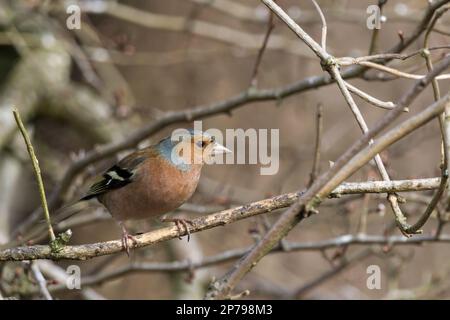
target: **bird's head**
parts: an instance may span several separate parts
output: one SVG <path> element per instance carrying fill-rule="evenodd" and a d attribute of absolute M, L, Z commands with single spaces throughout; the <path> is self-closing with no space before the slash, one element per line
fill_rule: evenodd
<path fill-rule="evenodd" d="M 231 151 L 216 141 L 214 137 L 205 132 L 190 129 L 181 132 L 177 132 L 177 134 L 170 136 L 161 141 L 160 145 L 163 150 L 163 154 L 167 157 L 170 156 L 171 162 L 177 165 L 189 165 L 193 164 L 197 165 L 201 165 L 206 163 L 210 163 L 214 156 L 226 153 L 230 153 Z"/>

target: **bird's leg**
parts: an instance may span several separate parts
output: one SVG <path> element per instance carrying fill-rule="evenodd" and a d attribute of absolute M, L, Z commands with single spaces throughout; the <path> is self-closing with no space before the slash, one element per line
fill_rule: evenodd
<path fill-rule="evenodd" d="M 188 243 L 190 240 L 190 229 L 188 226 L 188 224 L 192 226 L 195 224 L 190 220 L 181 218 L 169 218 L 164 216 L 164 217 L 161 218 L 161 222 L 174 222 L 178 230 L 179 234 L 178 238 L 181 240 L 182 238 L 181 236 L 182 230 L 181 226 L 183 226 L 186 232 L 188 239 Z"/>
<path fill-rule="evenodd" d="M 129 258 L 129 256 L 130 248 L 128 244 L 128 240 L 131 240 L 134 245 L 135 243 L 136 245 L 137 241 L 134 236 L 129 233 L 126 228 L 124 222 L 120 221 L 119 224 L 121 226 L 122 232 L 122 245 L 126 252 Z"/>

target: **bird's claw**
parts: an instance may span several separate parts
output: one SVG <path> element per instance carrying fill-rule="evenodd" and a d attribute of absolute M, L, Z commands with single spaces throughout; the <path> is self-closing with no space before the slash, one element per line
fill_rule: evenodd
<path fill-rule="evenodd" d="M 129 241 L 130 239 L 133 244 L 133 246 L 137 244 L 137 240 L 136 239 L 133 235 L 129 234 L 124 234 L 122 237 L 122 245 L 126 252 L 129 258 L 130 254 L 130 247 L 128 243 L 128 239 Z"/>
<path fill-rule="evenodd" d="M 194 224 L 191 220 L 179 218 L 162 218 L 161 221 L 164 222 L 174 222 L 178 230 L 179 236 L 178 234 L 178 239 L 181 240 L 182 240 L 181 234 L 183 233 L 182 226 L 186 232 L 187 236 L 187 240 L 189 243 L 191 233 L 188 224 L 192 226 L 194 226 Z"/>
<path fill-rule="evenodd" d="M 126 252 L 128 257 L 130 256 L 130 247 L 128 243 L 128 240 L 131 240 L 133 246 L 137 244 L 137 240 L 136 239 L 133 235 L 129 234 L 124 225 L 122 223 L 122 236 L 121 240 L 122 242 L 122 246 Z"/>

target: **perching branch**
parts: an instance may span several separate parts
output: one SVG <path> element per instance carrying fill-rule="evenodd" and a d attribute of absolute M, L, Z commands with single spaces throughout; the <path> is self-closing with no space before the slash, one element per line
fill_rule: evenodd
<path fill-rule="evenodd" d="M 52 252 L 49 246 L 45 245 L 39 245 L 19 247 L 12 248 L 0 251 L 0 261 L 13 261 L 43 259 L 51 259 L 55 260 L 64 259 L 84 260 L 96 257 L 115 253 L 123 251 L 121 239 L 104 242 L 74 246 L 63 246 L 59 252 Z M 297 201 L 300 197 L 300 193 L 288 193 L 241 206 L 236 208 L 225 210 L 212 214 L 194 219 L 190 232 L 193 233 L 224 225 L 257 215 L 271 212 L 275 210 L 288 207 Z M 365 193 L 403 192 L 432 190 L 438 188 L 440 180 L 439 178 L 430 178 L 428 179 L 402 180 L 385 182 L 386 181 L 374 181 L 351 183 L 344 183 L 336 188 L 330 195 L 331 198 L 354 194 Z M 135 247 L 138 248 L 169 240 L 184 235 L 185 230 L 180 234 L 178 228 L 174 226 L 159 229 L 140 235 L 136 236 L 137 243 Z"/>

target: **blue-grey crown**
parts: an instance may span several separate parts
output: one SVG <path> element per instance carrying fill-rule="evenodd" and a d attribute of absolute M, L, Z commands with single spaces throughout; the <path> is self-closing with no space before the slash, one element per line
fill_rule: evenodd
<path fill-rule="evenodd" d="M 157 147 L 162 156 L 168 161 L 182 171 L 186 171 L 190 169 L 190 164 L 184 161 L 176 154 L 172 155 L 173 148 L 181 141 L 179 140 L 172 140 L 172 135 L 163 139 L 158 143 Z M 185 130 L 192 136 L 202 134 L 202 135 L 210 137 L 209 134 L 198 130 L 190 129 Z"/>

